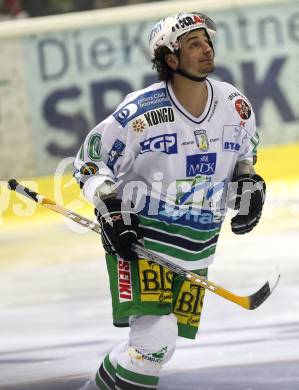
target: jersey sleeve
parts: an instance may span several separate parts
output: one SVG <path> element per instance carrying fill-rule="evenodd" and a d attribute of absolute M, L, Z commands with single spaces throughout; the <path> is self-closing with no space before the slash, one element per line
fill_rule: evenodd
<path fill-rule="evenodd" d="M 250 117 L 246 120 L 244 117 L 243 121 L 241 118 L 241 127 L 242 131 L 241 133 L 240 148 L 237 161 L 241 161 L 246 160 L 250 161 L 254 165 L 257 160 L 257 149 L 259 142 L 259 137 L 258 130 L 256 126 L 256 122 L 255 115 L 253 111 L 249 102 L 247 100 L 246 105 L 246 109 L 249 109 L 246 114 Z"/>
<path fill-rule="evenodd" d="M 237 162 L 246 160 L 254 165 L 257 159 L 257 149 L 259 142 L 259 135 L 256 126 L 256 120 L 253 108 L 248 98 L 240 91 L 231 84 L 224 82 L 216 82 L 220 96 L 227 105 L 222 106 L 226 109 L 231 112 L 230 122 L 235 124 L 229 127 L 231 131 L 225 140 L 228 145 L 228 148 L 234 148 L 234 150 L 238 152 L 237 157 Z"/>
<path fill-rule="evenodd" d="M 106 181 L 116 183 L 124 175 L 129 172 L 139 152 L 135 153 L 134 144 L 128 148 L 128 131 L 111 115 L 93 129 L 88 134 L 74 161 L 74 176 L 81 188 L 85 197 L 94 204 L 94 196 L 98 187 Z"/>

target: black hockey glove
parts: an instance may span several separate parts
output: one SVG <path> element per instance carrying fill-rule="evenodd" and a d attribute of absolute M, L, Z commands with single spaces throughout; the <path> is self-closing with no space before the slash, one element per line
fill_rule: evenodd
<path fill-rule="evenodd" d="M 95 213 L 101 226 L 101 234 L 103 246 L 106 252 L 110 254 L 116 254 L 125 260 L 129 261 L 138 259 L 137 255 L 131 248 L 131 243 L 137 243 L 137 240 L 143 238 L 142 230 L 139 226 L 139 219 L 136 213 L 128 208 L 127 210 L 123 207 L 120 199 L 108 199 L 103 202 L 108 210 L 101 212 L 103 208 L 95 209 Z"/>
<path fill-rule="evenodd" d="M 236 234 L 242 234 L 250 232 L 258 223 L 261 216 L 263 206 L 265 198 L 266 189 L 266 185 L 263 178 L 256 174 L 253 175 L 245 174 L 240 176 L 235 180 L 237 183 L 237 195 L 234 209 L 239 210 L 238 214 L 231 220 L 231 229 Z"/>

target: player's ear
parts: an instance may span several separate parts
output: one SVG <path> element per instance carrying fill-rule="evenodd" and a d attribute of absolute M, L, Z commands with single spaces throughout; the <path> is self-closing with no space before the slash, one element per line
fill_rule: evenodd
<path fill-rule="evenodd" d="M 165 55 L 165 61 L 170 68 L 174 70 L 176 70 L 179 64 L 179 63 L 178 59 L 176 55 L 172 53 Z"/>

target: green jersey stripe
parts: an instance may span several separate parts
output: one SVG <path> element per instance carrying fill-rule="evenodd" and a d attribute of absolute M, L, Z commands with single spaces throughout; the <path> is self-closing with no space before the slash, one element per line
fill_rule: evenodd
<path fill-rule="evenodd" d="M 252 137 L 250 140 L 251 144 L 255 147 L 257 147 L 258 143 L 259 145 L 260 139 L 259 134 L 256 132 Z"/>

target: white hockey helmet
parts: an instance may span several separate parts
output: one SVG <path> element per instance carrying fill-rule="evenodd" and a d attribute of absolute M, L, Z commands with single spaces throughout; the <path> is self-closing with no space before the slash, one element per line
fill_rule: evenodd
<path fill-rule="evenodd" d="M 161 46 L 167 46 L 173 53 L 180 48 L 179 37 L 186 33 L 196 29 L 203 28 L 206 32 L 211 46 L 213 49 L 216 31 L 216 24 L 207 16 L 199 12 L 191 12 L 189 13 L 182 13 L 164 18 L 153 27 L 149 35 L 149 44 L 151 56 L 154 57 L 156 49 Z"/>

